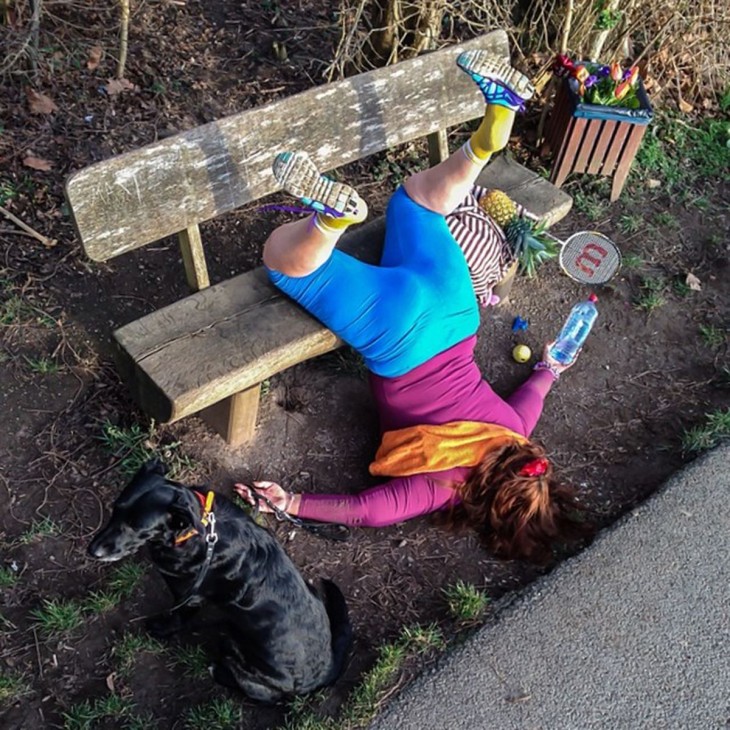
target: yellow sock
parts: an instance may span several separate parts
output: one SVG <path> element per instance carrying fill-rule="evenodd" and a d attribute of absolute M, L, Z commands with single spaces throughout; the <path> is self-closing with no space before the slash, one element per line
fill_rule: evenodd
<path fill-rule="evenodd" d="M 353 224 L 362 222 L 367 218 L 368 212 L 368 206 L 361 198 L 355 212 L 350 214 L 348 213 L 341 217 L 337 217 L 321 213 L 315 213 L 314 223 L 317 227 L 326 231 L 342 231 Z"/>
<path fill-rule="evenodd" d="M 492 154 L 504 148 L 508 143 L 515 116 L 515 111 L 506 107 L 495 104 L 489 104 L 486 108 L 484 117 L 478 129 L 472 134 L 468 143 L 470 149 L 464 153 L 472 160 L 487 161 Z"/>

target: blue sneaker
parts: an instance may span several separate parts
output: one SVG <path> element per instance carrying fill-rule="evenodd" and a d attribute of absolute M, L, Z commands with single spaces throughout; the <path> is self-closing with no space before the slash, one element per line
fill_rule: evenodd
<path fill-rule="evenodd" d="M 307 153 L 299 151 L 278 153 L 275 158 L 272 169 L 275 178 L 285 191 L 298 198 L 308 210 L 334 217 L 360 222 L 367 214 L 367 207 L 354 188 L 342 183 L 336 182 L 321 174 Z"/>
<path fill-rule="evenodd" d="M 534 95 L 535 89 L 529 79 L 511 66 L 499 56 L 480 49 L 462 52 L 457 59 L 457 65 L 471 77 L 480 88 L 488 104 L 495 104 L 514 109 L 523 109 L 525 102 Z"/>

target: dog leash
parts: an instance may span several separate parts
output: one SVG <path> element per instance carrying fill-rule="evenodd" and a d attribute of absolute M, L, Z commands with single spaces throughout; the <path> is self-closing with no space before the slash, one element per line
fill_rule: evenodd
<path fill-rule="evenodd" d="M 270 499 L 249 486 L 249 491 L 253 496 L 255 501 L 253 516 L 255 520 L 260 513 L 260 502 L 264 502 L 272 511 L 277 521 L 282 522 L 286 521 L 311 533 L 319 537 L 339 542 L 343 542 L 349 539 L 350 535 L 350 530 L 346 525 L 335 523 L 326 523 L 302 520 L 302 519 L 289 514 L 274 504 Z"/>
<path fill-rule="evenodd" d="M 216 519 L 213 509 L 213 505 L 215 494 L 211 489 L 207 494 L 205 499 L 201 521 L 205 529 L 206 554 L 202 565 L 191 588 L 180 602 L 168 610 L 172 612 L 181 608 L 190 602 L 202 585 L 212 562 L 215 546 L 218 541 L 218 535 L 216 531 Z M 175 541 L 176 545 L 194 535 L 192 534 L 199 534 L 197 530 L 193 529 L 192 532 L 186 533 L 183 539 L 179 539 Z M 201 496 L 198 492 L 194 492 L 200 500 Z"/>

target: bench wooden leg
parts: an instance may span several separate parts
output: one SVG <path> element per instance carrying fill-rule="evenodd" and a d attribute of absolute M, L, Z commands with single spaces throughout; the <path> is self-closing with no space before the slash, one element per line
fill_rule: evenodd
<path fill-rule="evenodd" d="M 201 411 L 200 415 L 229 445 L 234 446 L 240 445 L 251 439 L 254 435 L 260 395 L 260 384 L 251 388 L 233 395 Z"/>

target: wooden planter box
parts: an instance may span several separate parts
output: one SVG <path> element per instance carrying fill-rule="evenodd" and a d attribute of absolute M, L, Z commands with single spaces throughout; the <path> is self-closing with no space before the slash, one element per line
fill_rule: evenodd
<path fill-rule="evenodd" d="M 577 172 L 612 177 L 611 202 L 618 199 L 646 128 L 654 115 L 641 79 L 636 90 L 642 107 L 633 110 L 583 103 L 578 95 L 570 89 L 567 79 L 563 79 L 559 87 L 553 111 L 549 118 L 545 138 L 556 153 L 550 181 L 559 188 L 570 173 Z"/>

